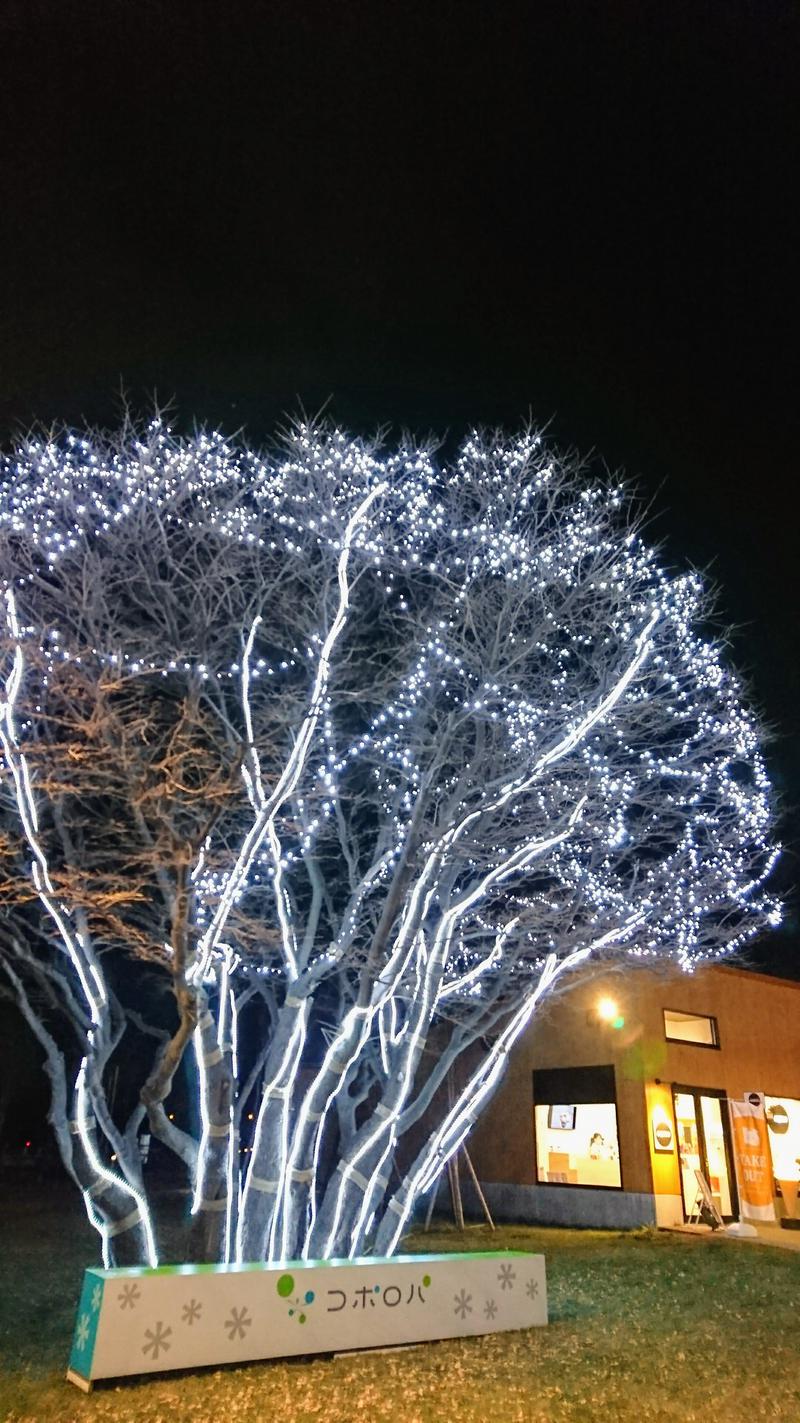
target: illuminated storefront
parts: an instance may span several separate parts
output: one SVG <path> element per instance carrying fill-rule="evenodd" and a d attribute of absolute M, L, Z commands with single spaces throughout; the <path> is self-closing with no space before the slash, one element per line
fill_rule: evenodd
<path fill-rule="evenodd" d="M 499 1218 L 594 1226 L 678 1225 L 690 1220 L 748 1218 L 764 1224 L 800 1221 L 800 985 L 743 970 L 713 966 L 689 976 L 639 973 L 579 985 L 553 1004 L 544 1020 L 533 1025 L 512 1056 L 505 1082 L 469 1145 L 486 1196 Z"/>

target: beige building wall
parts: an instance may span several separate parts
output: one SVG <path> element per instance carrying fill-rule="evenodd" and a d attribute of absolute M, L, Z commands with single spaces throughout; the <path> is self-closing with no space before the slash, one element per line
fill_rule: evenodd
<path fill-rule="evenodd" d="M 674 1223 L 683 1217 L 677 1150 L 670 1156 L 653 1151 L 652 1112 L 656 1105 L 672 1111 L 672 1085 L 711 1089 L 737 1099 L 752 1091 L 800 1100 L 800 984 L 729 967 L 704 965 L 691 974 L 638 968 L 581 979 L 541 1011 L 514 1050 L 504 1079 L 491 1105 L 470 1139 L 469 1150 L 478 1174 L 500 1214 L 592 1224 Z M 622 1191 L 537 1183 L 534 1140 L 532 1075 L 536 1069 L 585 1067 L 614 1064 Z M 663 1009 L 708 1015 L 718 1021 L 718 1048 L 666 1041 Z M 613 999 L 625 1024 L 615 1027 L 598 1019 L 597 1004 L 604 997 Z"/>

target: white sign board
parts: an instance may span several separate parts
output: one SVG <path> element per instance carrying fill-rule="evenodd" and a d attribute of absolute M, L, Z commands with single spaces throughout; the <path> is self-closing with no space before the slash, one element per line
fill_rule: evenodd
<path fill-rule="evenodd" d="M 87 1389 L 95 1379 L 237 1362 L 394 1345 L 526 1328 L 547 1323 L 544 1257 L 515 1251 L 268 1264 L 163 1266 L 157 1268 L 89 1269 L 85 1272 L 67 1378 Z"/>

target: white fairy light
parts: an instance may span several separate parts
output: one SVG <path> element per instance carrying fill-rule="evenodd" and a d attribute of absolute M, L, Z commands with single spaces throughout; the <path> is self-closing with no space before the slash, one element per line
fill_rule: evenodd
<path fill-rule="evenodd" d="M 110 1170 L 101 1160 L 92 1142 L 88 1124 L 88 1111 L 86 1097 L 86 1073 L 88 1062 L 83 1058 L 76 1082 L 77 1125 L 79 1134 L 87 1160 L 96 1177 L 129 1195 L 135 1202 L 137 1220 L 141 1222 L 146 1241 L 147 1262 L 152 1269 L 158 1266 L 158 1256 L 149 1207 L 144 1195 L 125 1179 Z M 104 1262 L 108 1257 L 108 1229 L 90 1214 L 90 1219 L 103 1236 Z"/>

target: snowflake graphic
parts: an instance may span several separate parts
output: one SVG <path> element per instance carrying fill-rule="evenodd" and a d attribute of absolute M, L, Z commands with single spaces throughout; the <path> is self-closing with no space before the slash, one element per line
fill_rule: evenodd
<path fill-rule="evenodd" d="M 496 1303 L 492 1298 L 486 1301 L 484 1308 L 484 1313 L 487 1320 L 494 1320 L 497 1314 L 498 1307 Z"/>
<path fill-rule="evenodd" d="M 202 1307 L 201 1303 L 192 1298 L 189 1302 L 184 1305 L 182 1309 L 182 1316 L 183 1322 L 191 1326 L 194 1322 L 200 1318 Z"/>
<path fill-rule="evenodd" d="M 88 1314 L 83 1314 L 78 1323 L 76 1331 L 76 1342 L 79 1349 L 84 1349 L 88 1341 L 90 1330 L 90 1320 Z"/>
<path fill-rule="evenodd" d="M 171 1326 L 166 1326 L 159 1320 L 154 1329 L 145 1329 L 145 1336 L 147 1341 L 142 1347 L 142 1354 L 151 1352 L 154 1360 L 158 1358 L 161 1351 L 167 1352 L 171 1346 L 169 1338 L 172 1332 Z"/>
<path fill-rule="evenodd" d="M 96 1312 L 99 1309 L 102 1296 L 102 1287 L 97 1283 L 93 1291 L 91 1299 L 91 1309 Z"/>
<path fill-rule="evenodd" d="M 245 1331 L 252 1325 L 252 1320 L 249 1316 L 246 1307 L 239 1309 L 233 1307 L 231 1310 L 231 1315 L 230 1319 L 226 1320 L 224 1326 L 228 1333 L 229 1340 L 233 1341 L 235 1337 L 245 1338 Z"/>
<path fill-rule="evenodd" d="M 454 1313 L 465 1319 L 468 1313 L 472 1313 L 472 1296 L 462 1288 L 459 1294 L 454 1296 Z"/>
<path fill-rule="evenodd" d="M 532 1278 L 527 1283 L 526 1288 L 526 1292 L 529 1298 L 534 1299 L 538 1294 L 539 1282 Z"/>
<path fill-rule="evenodd" d="M 133 1283 L 129 1283 L 123 1285 L 118 1297 L 120 1309 L 130 1308 L 133 1309 L 140 1296 L 141 1292 L 137 1284 Z"/>
<path fill-rule="evenodd" d="M 510 1264 L 504 1264 L 499 1267 L 498 1281 L 502 1290 L 509 1289 L 513 1289 L 514 1283 L 516 1276 Z"/>

